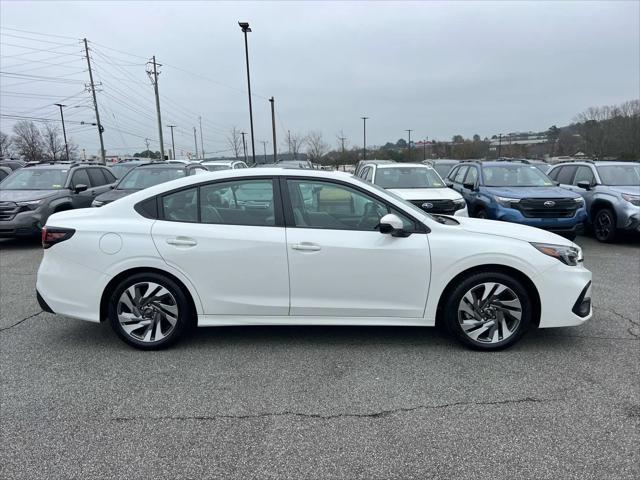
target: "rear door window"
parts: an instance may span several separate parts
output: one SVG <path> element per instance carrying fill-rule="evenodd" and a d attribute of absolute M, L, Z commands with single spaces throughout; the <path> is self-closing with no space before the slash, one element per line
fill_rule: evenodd
<path fill-rule="evenodd" d="M 582 181 L 586 181 L 593 185 L 595 179 L 592 171 L 589 167 L 585 166 L 579 166 L 577 170 L 572 184 L 577 186 L 578 182 Z"/>
<path fill-rule="evenodd" d="M 89 168 L 88 173 L 91 183 L 91 187 L 97 187 L 102 186 L 106 184 L 106 180 L 104 176 L 99 168 Z"/>
<path fill-rule="evenodd" d="M 87 173 L 86 169 L 83 168 L 78 170 L 73 173 L 72 182 L 74 187 L 77 187 L 79 185 L 85 185 L 89 188 L 91 188 L 91 182 Z"/>
<path fill-rule="evenodd" d="M 578 167 L 574 165 L 567 165 L 562 167 L 556 178 L 556 181 L 561 184 L 571 185 L 575 173 Z"/>
<path fill-rule="evenodd" d="M 466 182 L 464 183 L 472 183 L 475 185 L 477 181 L 478 175 L 477 169 L 474 167 L 469 167 L 469 169 L 464 181 Z"/>
<path fill-rule="evenodd" d="M 190 188 L 162 196 L 162 202 L 163 216 L 165 220 L 180 222 L 198 222 L 197 188 Z"/>
<path fill-rule="evenodd" d="M 468 166 L 461 166 L 457 171 L 455 175 L 454 181 L 457 183 L 462 183 L 466 173 L 469 168 Z"/>

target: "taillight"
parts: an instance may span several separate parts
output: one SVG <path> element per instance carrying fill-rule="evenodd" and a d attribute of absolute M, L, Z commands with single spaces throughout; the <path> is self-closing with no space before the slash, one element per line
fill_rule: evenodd
<path fill-rule="evenodd" d="M 52 227 L 42 227 L 42 247 L 46 249 L 57 243 L 64 241 L 72 237 L 75 232 L 75 229 Z"/>

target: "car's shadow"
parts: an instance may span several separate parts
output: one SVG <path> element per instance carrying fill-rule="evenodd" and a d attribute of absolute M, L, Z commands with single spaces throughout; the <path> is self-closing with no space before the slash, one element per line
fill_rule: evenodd
<path fill-rule="evenodd" d="M 0 239 L 0 250 L 21 250 L 32 249 L 41 246 L 41 238 L 33 236 L 35 237 L 13 238 L 6 238 Z"/>

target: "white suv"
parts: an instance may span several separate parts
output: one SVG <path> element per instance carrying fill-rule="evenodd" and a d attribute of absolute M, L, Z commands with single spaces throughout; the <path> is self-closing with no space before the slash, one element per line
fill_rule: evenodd
<path fill-rule="evenodd" d="M 245 325 L 357 325 L 434 326 L 438 318 L 459 340 L 476 349 L 495 350 L 512 345 L 533 325 L 541 328 L 580 325 L 591 317 L 591 274 L 583 265 L 581 248 L 554 233 L 521 225 L 462 217 L 433 216 L 386 191 L 346 173 L 266 168 L 229 170 L 186 177 L 142 190 L 98 209 L 80 209 L 51 215 L 43 232 L 44 256 L 37 275 L 37 297 L 43 310 L 92 322 L 108 321 L 123 340 L 140 349 L 157 349 L 174 343 L 192 322 L 200 326 Z"/>
<path fill-rule="evenodd" d="M 366 164 L 357 175 L 362 178 L 380 187 L 390 191 L 420 208 L 428 213 L 468 217 L 468 213 L 465 201 L 461 194 L 452 189 L 447 187 L 444 181 L 433 167 L 425 164 L 404 163 Z"/>

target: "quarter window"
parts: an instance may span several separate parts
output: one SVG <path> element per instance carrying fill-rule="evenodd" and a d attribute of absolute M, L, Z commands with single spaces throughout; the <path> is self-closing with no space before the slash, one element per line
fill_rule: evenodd
<path fill-rule="evenodd" d="M 162 197 L 162 205 L 165 220 L 181 222 L 198 222 L 198 216 L 197 193 L 197 188 L 191 188 L 169 194 Z"/>
<path fill-rule="evenodd" d="M 300 180 L 287 180 L 288 189 L 293 215 L 293 220 L 296 227 L 305 228 L 316 228 L 342 230 L 350 230 L 371 231 L 375 230 L 381 218 L 388 213 L 393 213 L 399 216 L 403 221 L 405 230 L 414 232 L 415 228 L 414 222 L 401 213 L 376 199 L 349 187 L 328 182 Z"/>
<path fill-rule="evenodd" d="M 275 226 L 273 181 L 264 179 L 248 180 L 210 184 L 200 187 L 200 209 L 201 223 L 239 225 L 264 226 Z"/>

